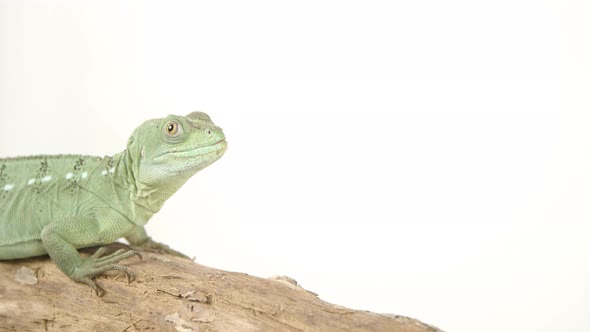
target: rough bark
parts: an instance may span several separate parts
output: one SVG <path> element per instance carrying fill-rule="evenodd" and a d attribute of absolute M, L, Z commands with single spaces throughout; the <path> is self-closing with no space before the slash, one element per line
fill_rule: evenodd
<path fill-rule="evenodd" d="M 98 278 L 98 282 L 107 291 L 103 297 L 96 296 L 88 286 L 74 282 L 64 275 L 47 256 L 21 260 L 0 262 L 0 331 L 208 331 L 384 331 L 431 332 L 440 330 L 410 318 L 393 315 L 384 315 L 363 311 L 356 311 L 322 301 L 314 293 L 304 290 L 293 280 L 287 277 L 264 279 L 244 274 L 219 270 L 200 265 L 190 260 L 164 254 L 142 251 L 143 261 L 132 257 L 125 262 L 137 276 L 129 285 L 123 275 L 112 274 Z"/>

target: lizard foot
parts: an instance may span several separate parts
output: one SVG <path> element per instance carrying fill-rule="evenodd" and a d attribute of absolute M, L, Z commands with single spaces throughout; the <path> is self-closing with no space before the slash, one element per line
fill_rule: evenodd
<path fill-rule="evenodd" d="M 128 284 L 135 278 L 133 276 L 127 267 L 116 263 L 120 261 L 135 255 L 142 259 L 141 255 L 137 252 L 133 250 L 120 249 L 106 256 L 102 256 L 108 249 L 105 247 L 101 247 L 91 256 L 81 260 L 80 264 L 75 269 L 71 277 L 76 281 L 84 283 L 91 287 L 99 297 L 100 296 L 104 295 L 104 291 L 96 282 L 93 278 L 107 271 L 116 270 L 121 271 L 125 273 Z"/>
<path fill-rule="evenodd" d="M 168 254 L 179 257 L 188 259 L 193 260 L 193 258 L 191 258 L 182 253 L 170 248 L 168 245 L 155 241 L 151 240 L 153 239 L 149 239 L 145 242 L 140 244 L 139 247 L 140 247 L 145 250 L 154 252 L 159 253 L 163 253 Z"/>

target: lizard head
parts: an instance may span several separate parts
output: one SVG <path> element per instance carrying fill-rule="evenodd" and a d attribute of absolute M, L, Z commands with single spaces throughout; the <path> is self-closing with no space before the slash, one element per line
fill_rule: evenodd
<path fill-rule="evenodd" d="M 127 149 L 132 159 L 134 174 L 139 182 L 150 185 L 165 182 L 186 181 L 189 177 L 213 163 L 223 155 L 227 148 L 227 143 L 222 129 L 214 124 L 206 113 L 194 112 L 184 116 L 170 115 L 165 118 L 149 120 L 137 128 L 129 140 Z"/>

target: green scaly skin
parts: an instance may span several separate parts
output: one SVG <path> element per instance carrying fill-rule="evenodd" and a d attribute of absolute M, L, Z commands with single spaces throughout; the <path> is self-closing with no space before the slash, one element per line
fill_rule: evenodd
<path fill-rule="evenodd" d="M 99 248 L 91 257 L 83 258 L 77 253 L 78 248 L 106 245 L 124 237 L 133 245 L 159 249 L 168 248 L 151 240 L 147 235 L 143 226 L 190 177 L 219 159 L 228 148 L 222 129 L 216 126 L 205 113 L 194 112 L 184 117 L 171 115 L 163 119 L 148 120 L 135 130 L 123 152 L 105 158 L 74 155 L 41 156 L 0 159 L 0 260 L 17 259 L 48 254 L 60 269 L 73 280 L 87 284 L 100 296 L 104 293 L 94 280 L 96 276 L 111 270 L 123 271 L 130 278 L 129 269 L 117 262 L 134 255 L 138 255 L 135 251 L 122 249 L 107 255 L 104 247 Z"/>

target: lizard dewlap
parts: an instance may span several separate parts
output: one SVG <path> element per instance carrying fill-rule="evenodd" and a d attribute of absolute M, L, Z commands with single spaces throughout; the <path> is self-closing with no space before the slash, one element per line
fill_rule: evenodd
<path fill-rule="evenodd" d="M 124 236 L 131 244 L 163 249 L 167 247 L 151 240 L 147 235 L 143 226 L 190 177 L 219 159 L 228 148 L 222 128 L 215 126 L 206 113 L 194 112 L 184 116 L 171 115 L 165 118 L 148 120 L 136 129 L 129 139 L 125 150 L 113 156 L 101 157 L 74 155 L 38 156 L 0 159 L 0 260 L 15 259 L 48 254 L 61 270 L 72 279 L 90 286 L 99 294 L 103 293 L 93 278 L 108 270 L 118 270 L 130 275 L 128 269 L 117 262 L 136 254 L 133 250 L 120 250 L 105 256 L 105 248 L 100 248 L 90 258 L 81 258 L 76 248 L 109 244 Z"/>

